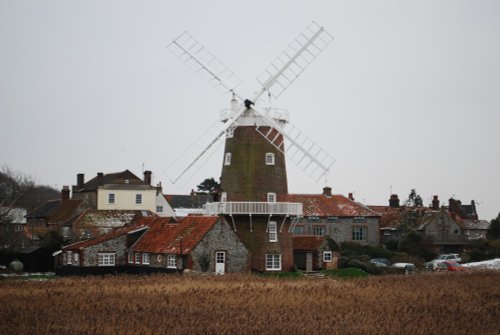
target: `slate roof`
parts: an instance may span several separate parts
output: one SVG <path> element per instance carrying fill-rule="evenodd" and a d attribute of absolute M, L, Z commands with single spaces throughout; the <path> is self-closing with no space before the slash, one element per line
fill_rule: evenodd
<path fill-rule="evenodd" d="M 293 250 L 301 251 L 305 251 L 318 250 L 326 240 L 327 239 L 323 236 L 294 236 L 292 237 L 293 245 Z"/>
<path fill-rule="evenodd" d="M 322 194 L 311 195 L 305 194 L 290 194 L 284 196 L 284 201 L 303 203 L 303 216 L 315 216 L 326 217 L 330 216 L 343 217 L 354 217 L 358 216 L 373 217 L 381 216 L 379 214 L 369 208 L 342 195 L 332 195 L 330 198 Z"/>
<path fill-rule="evenodd" d="M 195 208 L 199 209 L 203 207 L 207 202 L 212 202 L 212 197 L 208 194 L 200 194 L 196 193 L 191 195 L 164 195 L 165 198 L 170 205 L 173 209 L 184 208 Z"/>
<path fill-rule="evenodd" d="M 128 170 L 124 170 L 126 171 L 118 172 L 114 173 L 104 174 L 102 178 L 102 185 L 109 184 L 117 184 L 140 185 L 146 185 L 144 181 Z M 82 192 L 89 191 L 97 191 L 98 187 L 100 186 L 98 176 L 96 176 L 84 184 L 82 189 L 76 191 Z"/>
<path fill-rule="evenodd" d="M 149 228 L 146 226 L 134 226 L 130 227 L 125 227 L 114 230 L 108 233 L 95 238 L 79 242 L 65 246 L 61 249 L 64 251 L 73 250 L 77 250 L 102 243 L 109 240 L 134 232 Z"/>
<path fill-rule="evenodd" d="M 146 224 L 150 227 L 147 231 L 132 248 L 134 251 L 161 254 L 185 254 L 189 253 L 194 249 L 207 233 L 220 219 L 218 216 L 199 216 L 191 215 L 184 218 L 180 219 L 178 223 L 172 223 L 171 218 L 159 218 L 153 219 L 147 218 L 137 221 L 141 224 Z M 182 252 L 181 249 L 181 238 L 182 240 Z"/>
<path fill-rule="evenodd" d="M 50 200 L 35 209 L 27 214 L 26 216 L 28 219 L 35 218 L 37 219 L 42 218 L 48 218 L 62 201 L 61 199 L 58 199 L 54 200 Z"/>
<path fill-rule="evenodd" d="M 85 199 L 69 199 L 65 200 L 61 200 L 59 204 L 54 210 L 51 214 L 48 220 L 48 224 L 57 224 L 61 225 L 66 223 L 74 219 L 79 215 L 87 208 L 89 208 L 89 206 Z"/>

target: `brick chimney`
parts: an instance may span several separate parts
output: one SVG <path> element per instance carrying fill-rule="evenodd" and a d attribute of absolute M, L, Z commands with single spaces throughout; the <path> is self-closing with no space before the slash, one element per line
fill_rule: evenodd
<path fill-rule="evenodd" d="M 355 200 L 353 196 L 353 193 L 348 193 L 348 199 L 352 201 L 354 201 Z"/>
<path fill-rule="evenodd" d="M 147 185 L 151 185 L 151 178 L 152 172 L 148 170 L 144 171 L 144 181 Z"/>
<path fill-rule="evenodd" d="M 98 172 L 97 175 L 98 185 L 101 186 L 102 186 L 104 182 L 103 178 L 103 174 L 102 172 Z"/>
<path fill-rule="evenodd" d="M 433 196 L 432 205 L 432 209 L 435 210 L 439 210 L 440 206 L 440 202 L 437 195 L 435 195 Z"/>
<path fill-rule="evenodd" d="M 77 189 L 82 189 L 84 184 L 84 175 L 83 173 L 79 173 L 78 175 L 77 173 Z"/>
<path fill-rule="evenodd" d="M 325 186 L 323 189 L 323 195 L 328 196 L 326 197 L 331 197 L 332 195 L 332 189 L 331 187 Z"/>
<path fill-rule="evenodd" d="M 393 208 L 397 208 L 400 207 L 400 201 L 397 194 L 392 194 L 390 197 L 389 202 L 389 206 Z"/>
<path fill-rule="evenodd" d="M 62 190 L 61 191 L 61 200 L 68 200 L 70 197 L 70 190 L 69 186 L 63 186 Z"/>

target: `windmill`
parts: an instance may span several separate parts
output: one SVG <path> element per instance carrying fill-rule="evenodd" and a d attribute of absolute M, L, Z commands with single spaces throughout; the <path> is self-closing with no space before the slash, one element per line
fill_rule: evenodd
<path fill-rule="evenodd" d="M 287 112 L 272 107 L 269 102 L 271 98 L 276 99 L 289 87 L 334 38 L 326 30 L 313 21 L 263 72 L 257 79 L 261 87 L 251 99 L 245 98 L 237 92 L 236 88 L 241 83 L 240 79 L 211 53 L 187 32 L 181 33 L 167 48 L 207 82 L 222 92 L 231 94 L 230 108 L 221 113 L 222 126 L 210 130 L 211 136 L 195 157 L 177 176 L 172 182 L 176 182 L 203 160 L 215 146 L 225 137 L 225 145 L 220 187 L 220 201 L 206 204 L 206 213 L 213 215 L 226 215 L 232 222 L 235 230 L 252 255 L 252 268 L 259 270 L 274 270 L 291 267 L 293 263 L 290 230 L 282 230 L 289 217 L 302 217 L 302 204 L 285 202 L 288 192 L 285 156 L 316 181 L 326 177 L 334 161 L 332 157 L 296 127 L 292 126 L 289 121 Z"/>
<path fill-rule="evenodd" d="M 273 179 L 284 185 L 277 188 L 277 194 L 286 193 L 286 170 L 284 164 L 284 156 L 294 163 L 315 181 L 326 178 L 334 159 L 301 131 L 289 122 L 287 112 L 279 109 L 273 108 L 267 104 L 269 98 L 277 99 L 296 79 L 334 38 L 316 22 L 312 22 L 263 72 L 257 79 L 261 86 L 252 99 L 244 99 L 235 88 L 241 83 L 240 79 L 211 53 L 187 32 L 181 33 L 167 48 L 210 84 L 224 93 L 232 93 L 231 108 L 221 114 L 222 127 L 211 130 L 212 138 L 208 139 L 208 143 L 194 159 L 173 179 L 174 183 L 178 181 L 204 157 L 221 139 L 226 138 L 226 148 L 221 183 L 227 185 L 228 200 L 257 200 L 248 198 L 254 196 L 253 190 L 246 190 L 246 199 L 233 190 L 236 179 L 240 185 L 244 179 L 249 186 L 254 179 L 250 176 L 235 171 L 230 162 L 235 162 L 239 151 L 233 152 L 227 150 L 238 149 L 234 144 L 228 146 L 229 142 L 239 142 L 233 138 L 258 135 L 274 148 L 270 153 L 276 152 L 275 161 L 282 171 L 281 176 L 275 175 Z M 263 194 L 254 195 L 261 200 Z M 252 130 L 243 127 L 252 127 Z M 266 180 L 266 184 L 272 181 Z"/>

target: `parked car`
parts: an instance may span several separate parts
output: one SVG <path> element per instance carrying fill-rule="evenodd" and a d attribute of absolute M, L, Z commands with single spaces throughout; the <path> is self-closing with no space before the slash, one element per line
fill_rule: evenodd
<path fill-rule="evenodd" d="M 430 262 L 439 262 L 450 261 L 461 262 L 462 260 L 459 255 L 460 254 L 441 254 L 435 259 Z"/>
<path fill-rule="evenodd" d="M 387 267 L 391 265 L 391 262 L 386 258 L 371 258 L 369 262 L 377 267 Z"/>
<path fill-rule="evenodd" d="M 441 263 L 447 267 L 448 272 L 449 271 L 465 271 L 466 269 L 465 267 L 458 263 L 453 261 L 445 261 Z"/>
<path fill-rule="evenodd" d="M 415 271 L 416 267 L 413 263 L 395 263 L 390 267 L 398 269 L 404 269 L 406 273 L 407 272 L 410 272 Z"/>
<path fill-rule="evenodd" d="M 428 262 L 424 264 L 425 269 L 432 271 L 447 271 L 448 269 L 447 265 L 442 262 Z"/>

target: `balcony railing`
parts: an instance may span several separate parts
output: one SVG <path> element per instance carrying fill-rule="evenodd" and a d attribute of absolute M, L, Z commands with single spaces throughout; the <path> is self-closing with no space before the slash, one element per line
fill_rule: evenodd
<path fill-rule="evenodd" d="M 303 212 L 303 203 L 271 202 L 215 202 L 213 203 L 208 203 L 204 206 L 206 215 L 217 215 L 221 214 L 230 215 L 279 215 L 302 216 Z"/>

